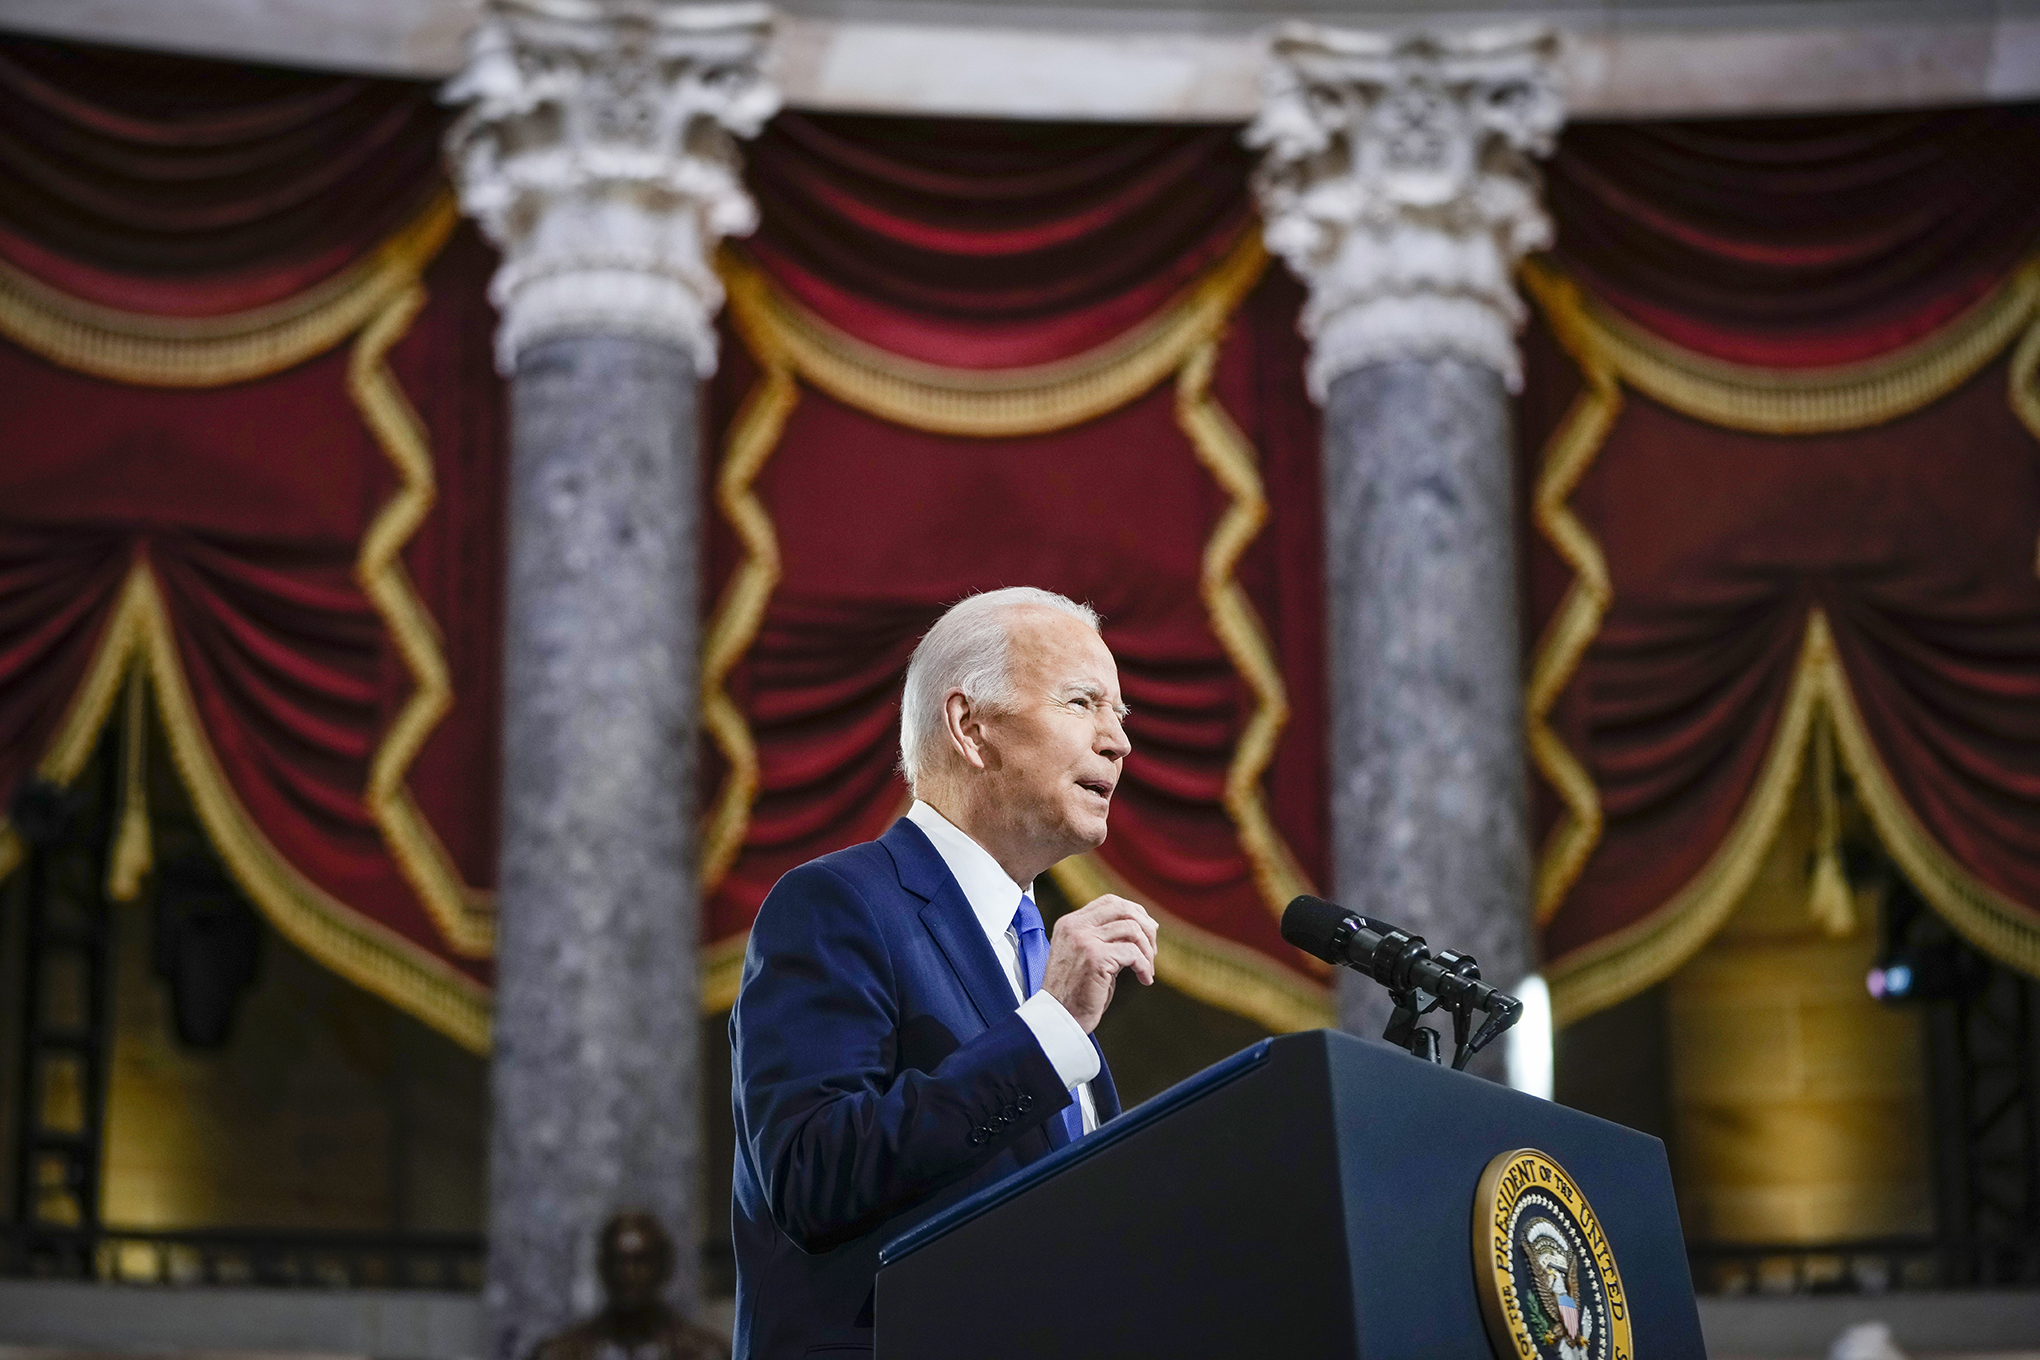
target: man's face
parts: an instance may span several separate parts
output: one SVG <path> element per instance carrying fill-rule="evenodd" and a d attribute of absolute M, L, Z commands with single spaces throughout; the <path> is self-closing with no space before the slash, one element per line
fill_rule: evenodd
<path fill-rule="evenodd" d="M 1114 660 L 1097 632 L 1078 619 L 1040 606 L 1015 609 L 1008 621 L 1015 697 L 1011 710 L 986 717 L 987 769 L 1001 820 L 1054 860 L 1095 848 L 1106 840 L 1108 808 L 1130 746 L 1120 720 L 1123 708 Z"/>
<path fill-rule="evenodd" d="M 627 1226 L 613 1232 L 605 1244 L 601 1273 L 611 1307 L 626 1311 L 643 1309 L 658 1299 L 667 1273 L 668 1264 L 663 1243 L 654 1240 L 640 1228 Z"/>

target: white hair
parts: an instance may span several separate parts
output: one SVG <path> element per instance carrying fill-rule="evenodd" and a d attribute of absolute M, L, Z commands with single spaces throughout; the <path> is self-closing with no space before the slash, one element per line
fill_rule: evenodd
<path fill-rule="evenodd" d="M 932 772 L 934 753 L 941 749 L 945 725 L 945 697 L 953 690 L 961 691 L 972 707 L 996 711 L 1015 703 L 1008 615 L 1017 608 L 1032 606 L 1050 609 L 1077 618 L 1096 631 L 1101 623 L 1094 609 L 1056 593 L 1033 587 L 1010 587 L 965 597 L 943 614 L 917 645 L 906 672 L 901 714 L 900 767 L 910 788 L 918 791 L 919 782 Z"/>

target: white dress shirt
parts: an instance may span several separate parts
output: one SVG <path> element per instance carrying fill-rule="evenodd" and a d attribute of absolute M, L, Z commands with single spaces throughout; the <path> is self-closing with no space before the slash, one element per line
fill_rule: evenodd
<path fill-rule="evenodd" d="M 1072 1091 L 1081 1110 L 1083 1131 L 1095 1131 L 1098 1121 L 1089 1083 L 1100 1073 L 1100 1060 L 1089 1036 L 1056 998 L 1043 990 L 1024 997 L 1018 938 L 1013 922 L 1023 892 L 1031 897 L 1031 885 L 1017 885 L 993 856 L 931 806 L 916 799 L 905 816 L 927 835 L 961 888 L 1013 990 L 1018 1010 L 1066 1087 Z"/>

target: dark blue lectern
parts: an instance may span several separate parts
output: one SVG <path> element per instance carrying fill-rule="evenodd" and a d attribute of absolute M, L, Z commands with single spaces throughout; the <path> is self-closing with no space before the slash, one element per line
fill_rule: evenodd
<path fill-rule="evenodd" d="M 1492 1354 L 1477 1293 L 1472 1220 L 1477 1187 L 1488 1162 L 1506 1149 L 1536 1147 L 1564 1167 L 1598 1215 L 1621 1274 L 1638 1360 L 1702 1360 L 1705 1355 L 1665 1152 L 1659 1140 L 1369 1041 L 1320 1030 L 1268 1040 L 1222 1062 L 1008 1180 L 959 1203 L 883 1248 L 875 1295 L 877 1360 L 1062 1360 L 1279 1355 L 1312 1360 L 1475 1360 Z"/>

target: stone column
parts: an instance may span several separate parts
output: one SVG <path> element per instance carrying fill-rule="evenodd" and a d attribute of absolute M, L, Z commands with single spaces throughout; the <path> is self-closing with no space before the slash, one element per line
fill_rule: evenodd
<path fill-rule="evenodd" d="M 1532 156 L 1548 153 L 1563 119 L 1549 35 L 1519 30 L 1389 37 L 1291 24 L 1276 34 L 1264 107 L 1247 138 L 1266 152 L 1256 180 L 1269 244 L 1309 286 L 1302 326 L 1312 344 L 1308 386 L 1323 408 L 1335 899 L 1480 959 L 1487 981 L 1510 987 L 1532 968 L 1510 394 L 1522 381 L 1514 335 L 1525 313 L 1511 279 L 1520 257 L 1552 240 Z M 1342 1027 L 1378 1037 L 1390 1011 L 1383 989 L 1349 973 L 1339 987 Z M 1501 1072 L 1500 1044 L 1478 1061 L 1488 1074 Z"/>
<path fill-rule="evenodd" d="M 513 383 L 501 862 L 492 1092 L 488 1306 L 491 1360 L 522 1360 L 536 1342 L 600 1306 L 595 1239 L 608 1214 L 631 1205 L 657 1213 L 679 1248 L 671 1302 L 690 1313 L 698 1303 L 698 1234 L 720 1207 L 695 1204 L 700 1143 L 695 778 L 700 537 L 697 388 L 717 362 L 713 319 L 723 297 L 711 260 L 721 237 L 750 231 L 757 214 L 739 179 L 736 137 L 754 134 L 778 104 L 758 70 L 769 27 L 764 7 L 497 0 L 445 98 L 467 106 L 447 141 L 463 204 L 504 253 L 490 293 L 501 312 L 498 361 Z"/>

